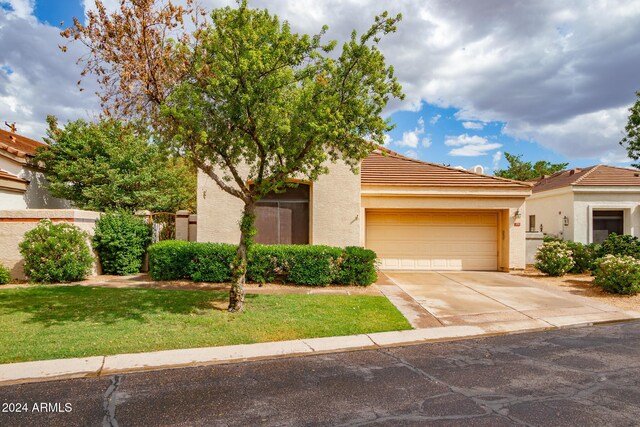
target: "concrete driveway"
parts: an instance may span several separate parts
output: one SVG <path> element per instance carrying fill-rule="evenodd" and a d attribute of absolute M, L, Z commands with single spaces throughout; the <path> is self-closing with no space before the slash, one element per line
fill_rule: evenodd
<path fill-rule="evenodd" d="M 617 308 L 595 301 L 553 289 L 521 277 L 499 272 L 388 272 L 385 276 L 409 296 L 443 325 L 464 325 L 537 319 L 545 322 L 552 326 L 564 326 L 592 321 L 597 322 L 627 319 L 632 317 Z"/>

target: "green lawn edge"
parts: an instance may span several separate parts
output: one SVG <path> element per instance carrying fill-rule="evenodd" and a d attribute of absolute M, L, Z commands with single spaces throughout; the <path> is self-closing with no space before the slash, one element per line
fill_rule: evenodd
<path fill-rule="evenodd" d="M 227 292 L 144 289 L 127 289 L 81 286 L 34 286 L 29 288 L 0 289 L 0 363 L 7 363 L 53 359 L 229 345 L 358 334 L 411 329 L 409 322 L 385 296 L 299 294 L 248 294 L 244 313 L 232 314 L 224 310 L 228 296 Z"/>

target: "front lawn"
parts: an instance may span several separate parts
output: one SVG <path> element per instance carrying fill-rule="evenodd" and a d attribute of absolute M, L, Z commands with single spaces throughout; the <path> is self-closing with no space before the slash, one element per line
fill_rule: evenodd
<path fill-rule="evenodd" d="M 240 314 L 230 314 L 224 310 L 228 296 L 226 292 L 141 289 L 123 289 L 77 286 L 37 287 L 0 290 L 0 363 L 138 352 L 183 348 L 215 346 L 366 333 L 410 329 L 409 323 L 384 296 L 306 295 L 246 295 L 246 311 Z"/>

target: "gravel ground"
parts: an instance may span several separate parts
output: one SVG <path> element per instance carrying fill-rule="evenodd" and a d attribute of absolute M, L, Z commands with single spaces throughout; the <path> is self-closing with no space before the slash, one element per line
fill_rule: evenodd
<path fill-rule="evenodd" d="M 533 268 L 528 268 L 524 271 L 512 272 L 512 274 L 528 278 L 573 294 L 594 299 L 606 304 L 625 310 L 640 311 L 640 294 L 634 295 L 635 296 L 611 294 L 594 285 L 593 278 L 590 274 L 568 274 L 562 277 L 553 277 L 547 276 Z"/>

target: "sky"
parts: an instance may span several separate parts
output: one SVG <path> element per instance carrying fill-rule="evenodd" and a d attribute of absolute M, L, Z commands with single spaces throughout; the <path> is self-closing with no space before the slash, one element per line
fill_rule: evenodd
<path fill-rule="evenodd" d="M 290 22 L 293 31 L 315 33 L 325 24 L 329 25 L 328 39 L 346 40 L 353 29 L 363 33 L 385 6 L 391 14 L 404 14 L 396 33 L 386 36 L 379 45 L 389 64 L 393 65 L 406 97 L 404 101 L 392 101 L 384 113 L 397 127 L 389 133 L 387 147 L 400 153 L 427 161 L 468 168 L 481 164 L 487 174 L 508 166 L 503 153 L 521 154 L 526 161 L 546 160 L 554 163 L 567 162 L 570 167 L 582 167 L 600 163 L 628 166 L 630 162 L 618 141 L 622 138 L 629 107 L 635 102 L 640 83 L 640 0 L 608 1 L 604 0 L 528 1 L 480 0 L 398 0 L 390 3 L 371 0 L 306 0 L 286 1 L 250 0 L 250 6 L 264 8 Z M 61 123 L 79 118 L 96 119 L 99 108 L 95 84 L 84 79 L 81 93 L 76 84 L 82 68 L 74 63 L 84 52 L 80 44 L 72 44 L 66 54 L 59 51 L 61 22 L 70 25 L 73 16 L 83 18 L 85 9 L 94 7 L 93 0 L 0 0 L 0 121 L 16 122 L 19 133 L 39 140 L 45 135 L 47 114 L 57 115 Z M 232 3 L 227 0 L 200 0 L 201 5 L 209 9 Z M 120 0 L 106 0 L 107 7 L 114 7 Z"/>

